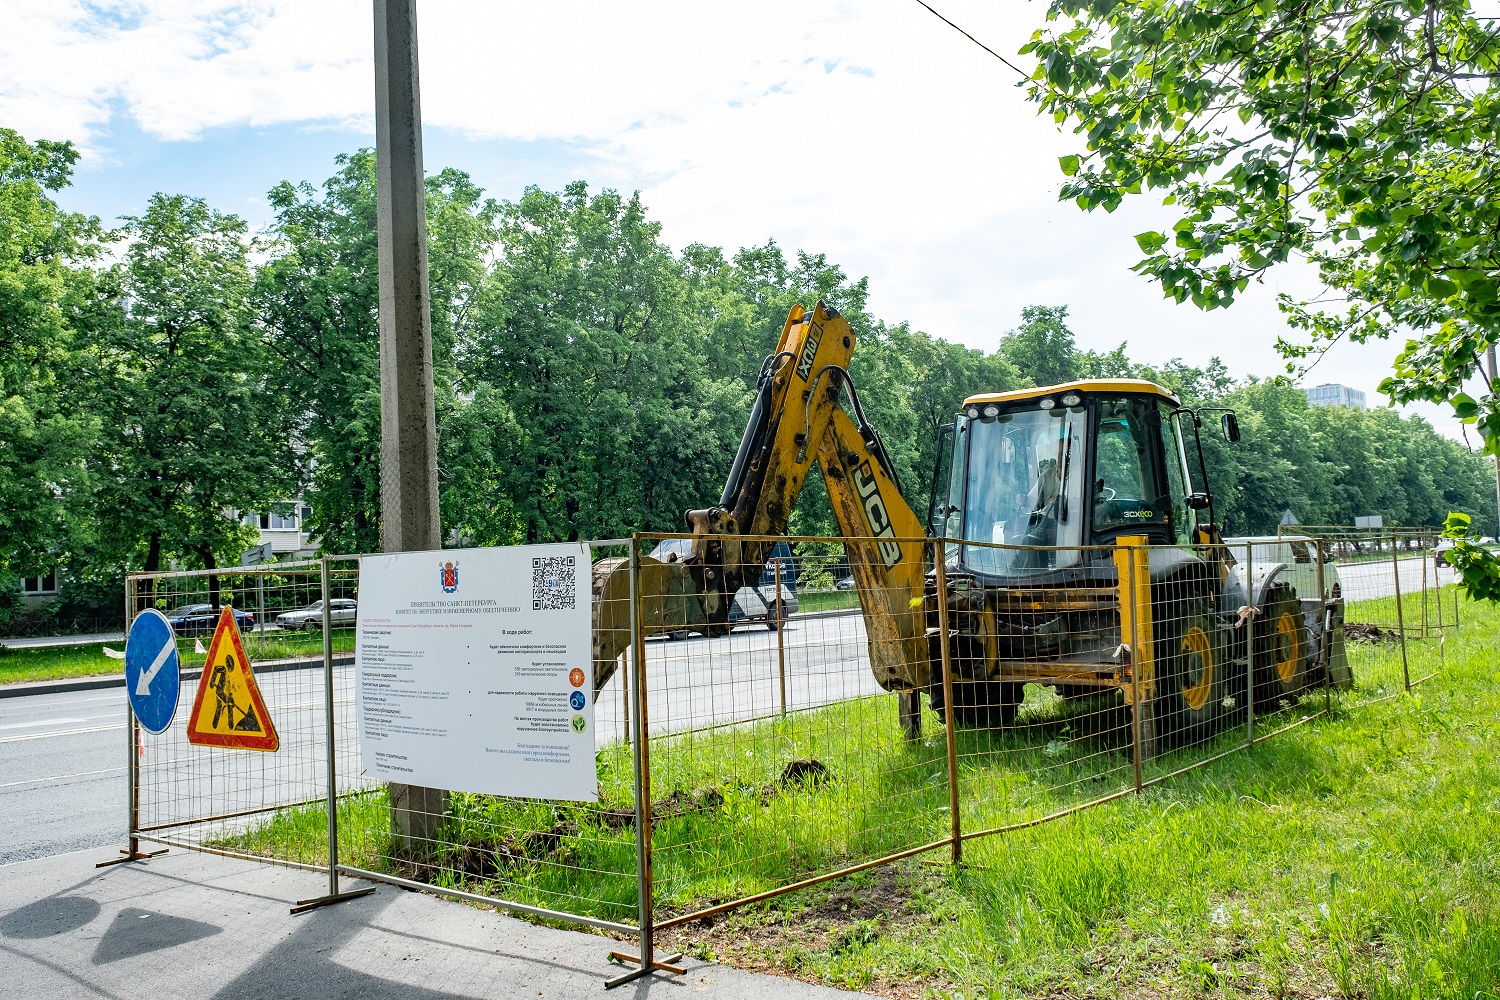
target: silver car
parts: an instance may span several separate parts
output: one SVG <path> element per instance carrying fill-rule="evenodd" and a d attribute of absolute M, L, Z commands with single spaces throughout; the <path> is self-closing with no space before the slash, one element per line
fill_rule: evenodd
<path fill-rule="evenodd" d="M 305 629 L 310 630 L 321 630 L 323 622 L 323 603 L 320 599 L 304 608 L 278 615 L 275 620 L 276 625 L 283 630 Z M 355 624 L 357 616 L 357 602 L 352 599 L 335 598 L 330 601 L 329 616 L 333 627 L 351 627 Z"/>

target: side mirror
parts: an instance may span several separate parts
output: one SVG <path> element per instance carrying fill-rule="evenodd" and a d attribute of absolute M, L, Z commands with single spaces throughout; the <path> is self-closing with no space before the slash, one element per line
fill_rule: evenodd
<path fill-rule="evenodd" d="M 1223 414 L 1221 420 L 1221 428 L 1224 439 L 1231 444 L 1238 443 L 1241 438 L 1240 430 L 1236 415 L 1231 411 Z"/>
<path fill-rule="evenodd" d="M 1201 492 L 1196 492 L 1188 494 L 1184 499 L 1184 503 L 1188 507 L 1195 510 L 1201 510 L 1207 508 L 1209 504 L 1209 494 Z"/>

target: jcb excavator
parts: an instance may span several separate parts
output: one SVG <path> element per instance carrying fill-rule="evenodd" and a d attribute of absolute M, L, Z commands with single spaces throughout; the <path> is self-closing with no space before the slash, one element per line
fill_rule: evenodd
<path fill-rule="evenodd" d="M 955 722 L 993 728 L 1013 723 L 1027 683 L 1050 685 L 1066 698 L 1118 690 L 1133 707 L 1147 753 L 1205 734 L 1249 697 L 1264 708 L 1326 677 L 1339 686 L 1351 682 L 1342 645 L 1342 603 L 1332 566 L 1321 574 L 1321 593 L 1298 595 L 1283 562 L 1246 566 L 1220 541 L 1207 482 L 1194 483 L 1186 456 L 1189 436 L 1203 469 L 1199 432 L 1206 409 L 1186 409 L 1173 393 L 1148 381 L 1112 378 L 971 396 L 940 434 L 927 524 L 905 500 L 880 436 L 865 418 L 848 367 L 857 340 L 846 319 L 820 301 L 812 312 L 793 308 L 774 353 L 763 363 L 752 413 L 718 505 L 685 514 L 693 539 L 690 555 L 674 564 L 640 558 L 638 617 L 643 634 L 692 630 L 721 635 L 737 589 L 757 580 L 812 467 L 819 463 L 859 592 L 874 677 L 885 690 L 905 693 L 904 716 L 914 718 L 922 691 L 936 712 L 946 712 L 941 663 L 946 642 Z M 608 559 L 594 566 L 595 689 L 603 688 L 629 641 L 629 576 L 624 560 Z M 941 547 L 948 608 L 939 613 L 936 566 L 924 555 Z M 1235 414 L 1222 412 L 1224 437 L 1239 440 Z M 1253 693 L 1243 690 L 1253 657 Z"/>

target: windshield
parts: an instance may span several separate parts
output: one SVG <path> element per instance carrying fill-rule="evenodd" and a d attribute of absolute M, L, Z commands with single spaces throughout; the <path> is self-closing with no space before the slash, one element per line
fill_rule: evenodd
<path fill-rule="evenodd" d="M 191 605 L 181 605 L 166 613 L 169 617 L 197 613 L 204 611 L 210 610 L 208 605 L 195 604 Z"/>
<path fill-rule="evenodd" d="M 1081 406 L 1017 411 L 971 422 L 963 537 L 970 540 L 1021 546 L 1078 546 L 1082 538 L 1082 479 L 1085 408 Z M 1080 560 L 1078 550 L 1026 551 L 966 547 L 964 562 L 974 571 L 999 574 L 1041 571 L 1074 565 Z"/>

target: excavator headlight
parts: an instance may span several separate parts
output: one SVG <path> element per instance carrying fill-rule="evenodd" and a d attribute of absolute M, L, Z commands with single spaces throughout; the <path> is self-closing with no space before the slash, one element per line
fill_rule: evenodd
<path fill-rule="evenodd" d="M 1081 398 L 1078 394 L 1069 394 L 1064 396 L 1061 401 L 1064 406 L 1071 407 L 1078 406 L 1081 402 Z"/>
<path fill-rule="evenodd" d="M 980 409 L 976 406 L 970 406 L 966 410 L 966 415 L 972 420 L 980 418 Z"/>
<path fill-rule="evenodd" d="M 1047 411 L 1053 409 L 1056 405 L 1056 401 L 1051 398 L 1045 398 L 1038 404 L 1040 409 Z"/>
<path fill-rule="evenodd" d="M 996 404 L 989 404 L 983 408 L 983 416 L 986 418 L 993 418 L 999 415 L 1000 409 Z"/>

